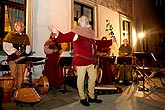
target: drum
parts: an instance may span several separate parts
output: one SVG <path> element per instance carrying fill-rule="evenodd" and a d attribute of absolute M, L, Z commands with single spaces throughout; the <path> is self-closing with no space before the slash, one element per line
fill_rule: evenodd
<path fill-rule="evenodd" d="M 1 102 L 5 103 L 10 101 L 11 100 L 10 96 L 10 92 L 11 92 L 14 81 L 13 82 L 14 78 L 10 76 L 0 76 L 0 87 L 4 88 L 3 89 L 3 101 Z"/>

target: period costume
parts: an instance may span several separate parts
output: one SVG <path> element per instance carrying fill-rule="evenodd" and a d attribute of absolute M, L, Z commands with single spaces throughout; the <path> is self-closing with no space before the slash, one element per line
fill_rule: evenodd
<path fill-rule="evenodd" d="M 99 99 L 98 100 L 96 96 L 95 98 L 95 92 L 94 94 L 96 80 L 97 76 L 96 57 L 96 44 L 95 35 L 93 31 L 89 29 L 89 21 L 87 17 L 86 16 L 81 16 L 78 20 L 78 24 L 80 25 L 71 30 L 73 31 L 64 34 L 57 30 L 53 25 L 49 26 L 48 27 L 50 31 L 55 33 L 56 35 L 56 40 L 60 43 L 66 42 L 67 43 L 72 42 L 74 50 L 74 53 L 72 61 L 72 65 L 76 67 L 77 71 L 77 85 L 78 91 L 80 98 L 80 103 L 85 106 L 90 106 L 89 102 L 90 103 L 93 102 L 97 103 L 101 103 L 103 101 Z M 84 82 L 86 74 L 87 72 L 88 78 L 88 90 L 87 97 L 86 97 L 84 89 Z M 88 101 L 87 99 L 88 97 Z"/>
<path fill-rule="evenodd" d="M 52 88 L 58 88 L 63 84 L 64 84 L 63 68 L 59 67 L 58 65 L 58 61 L 60 57 L 60 53 L 59 52 L 61 49 L 57 42 L 54 41 L 49 38 L 45 43 L 44 46 L 44 53 L 46 54 L 46 58 L 47 58 L 45 62 L 43 73 L 43 75 L 47 77 L 49 82 L 49 87 Z M 58 51 L 55 51 L 56 50 Z"/>
<path fill-rule="evenodd" d="M 121 81 L 122 84 L 122 81 L 127 81 L 125 82 L 132 81 L 133 77 L 132 76 L 132 65 L 129 64 L 128 66 L 127 64 L 125 65 L 121 64 L 120 66 L 120 70 L 119 83 Z M 127 45 L 122 44 L 119 48 L 119 57 L 123 57 L 132 56 L 132 50 L 131 46 L 127 44 Z"/>
<path fill-rule="evenodd" d="M 92 98 L 94 98 L 94 91 L 95 83 L 97 75 L 97 71 L 95 67 L 96 63 L 96 51 L 95 36 L 92 30 L 87 29 L 80 27 L 75 27 L 71 32 L 64 34 L 60 32 L 56 40 L 59 42 L 73 42 L 74 54 L 72 62 L 73 67 L 74 66 L 76 66 L 77 70 L 78 77 L 77 81 L 77 85 L 79 94 L 81 100 L 84 99 L 85 99 L 84 86 L 84 80 L 86 72 L 87 72 L 89 77 L 88 84 L 88 95 Z"/>
<path fill-rule="evenodd" d="M 28 36 L 24 33 L 17 33 L 16 31 L 13 31 L 9 32 L 6 36 L 3 41 L 3 48 L 7 55 L 8 55 L 7 60 L 9 62 L 9 66 L 11 71 L 11 76 L 14 77 L 14 85 L 19 88 L 21 87 L 24 79 L 24 74 L 26 65 L 24 64 L 16 64 L 14 60 L 15 60 L 20 57 L 15 54 L 16 50 L 20 51 L 21 52 L 22 52 L 23 57 L 25 54 L 25 56 L 30 54 L 31 50 L 30 42 Z"/>
<path fill-rule="evenodd" d="M 119 48 L 119 56 L 132 56 L 132 50 L 131 46 L 127 44 L 127 45 L 126 47 L 123 43 Z M 124 54 L 127 53 L 127 55 Z"/>

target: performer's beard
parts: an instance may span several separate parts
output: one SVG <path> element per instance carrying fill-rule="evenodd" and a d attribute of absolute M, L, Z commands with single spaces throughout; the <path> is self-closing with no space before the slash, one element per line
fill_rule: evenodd
<path fill-rule="evenodd" d="M 89 23 L 87 23 L 83 26 L 86 28 L 89 28 L 90 27 Z"/>

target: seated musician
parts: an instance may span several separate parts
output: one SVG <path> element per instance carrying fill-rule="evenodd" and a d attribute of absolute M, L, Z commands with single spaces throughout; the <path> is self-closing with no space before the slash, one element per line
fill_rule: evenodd
<path fill-rule="evenodd" d="M 23 22 L 17 22 L 14 24 L 14 28 L 15 30 L 8 33 L 4 39 L 3 42 L 3 49 L 6 53 L 8 56 L 7 60 L 9 61 L 9 65 L 11 73 L 11 76 L 14 77 L 14 88 L 18 89 L 22 87 L 22 84 L 24 80 L 24 73 L 26 68 L 26 64 L 18 64 L 14 61 L 17 59 L 21 56 L 30 54 L 31 52 L 31 48 L 29 38 L 24 32 L 24 29 L 25 27 Z"/>
<path fill-rule="evenodd" d="M 127 65 L 126 63 L 125 67 L 123 64 L 119 66 L 120 70 L 119 81 L 119 83 L 123 83 L 127 85 L 128 84 L 130 83 L 128 82 L 132 82 L 132 65 Z M 119 57 L 130 56 L 132 56 L 132 49 L 130 45 L 128 43 L 128 39 L 125 39 L 124 38 L 123 43 L 119 48 Z"/>

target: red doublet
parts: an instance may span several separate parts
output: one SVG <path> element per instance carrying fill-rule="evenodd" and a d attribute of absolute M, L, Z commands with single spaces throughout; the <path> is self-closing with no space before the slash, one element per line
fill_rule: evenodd
<path fill-rule="evenodd" d="M 81 66 L 86 66 L 92 64 L 96 64 L 96 61 L 92 60 L 93 59 L 96 58 L 96 47 L 95 40 L 93 39 L 88 38 L 78 35 L 78 36 L 77 40 L 73 41 L 73 39 L 75 35 L 75 33 L 71 32 L 64 34 L 60 32 L 59 33 L 59 34 L 57 38 L 57 40 L 59 43 L 66 42 L 66 43 L 73 42 L 74 54 L 72 62 L 72 65 Z M 88 57 L 88 58 L 81 57 L 80 56 L 76 56 L 76 54 L 83 55 L 83 56 Z M 90 58 L 91 58 L 91 59 L 87 59 Z"/>

